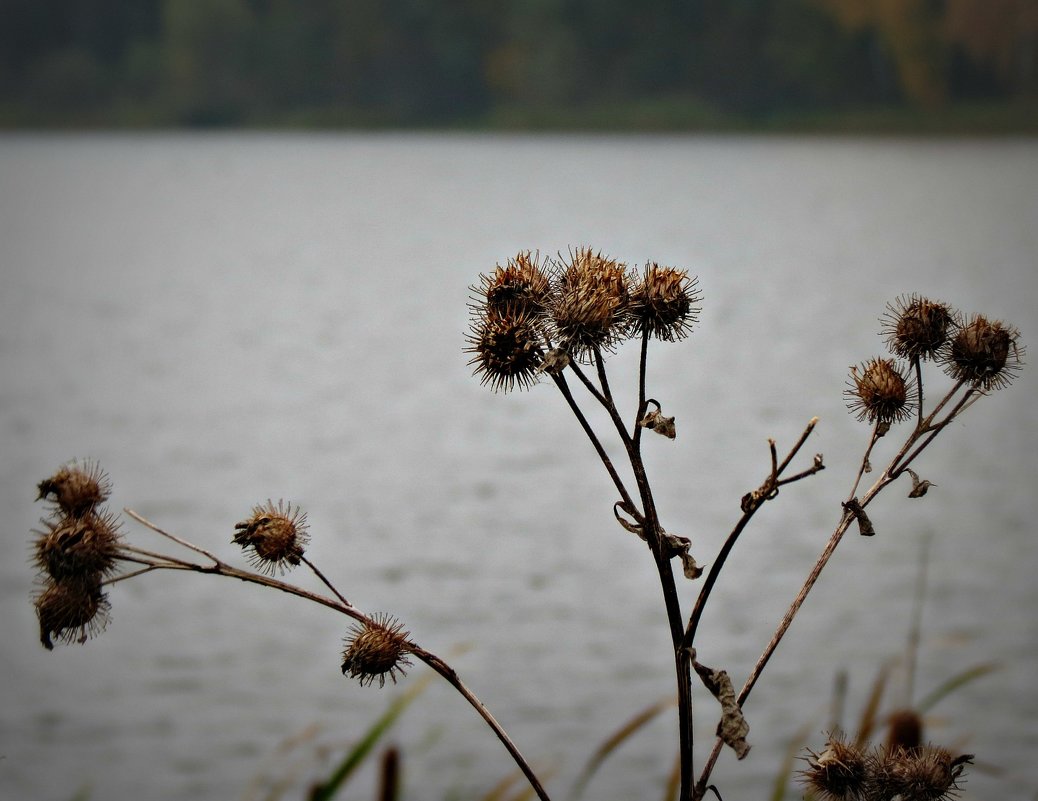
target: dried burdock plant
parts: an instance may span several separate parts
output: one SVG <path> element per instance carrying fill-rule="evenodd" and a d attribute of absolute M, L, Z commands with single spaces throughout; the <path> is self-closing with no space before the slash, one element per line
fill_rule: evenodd
<path fill-rule="evenodd" d="M 946 801 L 957 797 L 960 786 L 960 780 L 967 764 L 973 760 L 973 755 L 954 756 L 945 749 L 928 745 L 913 749 L 896 749 L 876 758 L 876 763 L 871 779 L 871 794 L 868 799 L 899 799 L 903 801 Z"/>
<path fill-rule="evenodd" d="M 47 530 L 39 534 L 35 543 L 35 562 L 42 572 L 55 581 L 93 575 L 100 577 L 115 572 L 120 546 L 119 521 L 115 515 L 107 512 L 91 512 L 80 517 L 66 516 L 42 521 Z"/>
<path fill-rule="evenodd" d="M 957 325 L 956 312 L 946 304 L 913 294 L 899 298 L 888 306 L 888 311 L 884 316 L 882 333 L 885 337 L 889 350 L 895 355 L 903 359 L 942 360 L 946 358 L 950 336 Z"/>
<path fill-rule="evenodd" d="M 104 630 L 107 625 L 111 606 L 106 595 L 102 591 L 99 577 L 86 575 L 81 577 L 46 582 L 33 600 L 39 622 L 41 643 L 49 650 L 53 649 L 53 637 L 64 643 L 83 643 L 90 637 L 95 636 Z"/>
<path fill-rule="evenodd" d="M 98 506 L 106 501 L 111 491 L 111 482 L 98 463 L 87 460 L 80 464 L 76 460 L 62 466 L 50 477 L 38 483 L 38 500 L 44 499 L 53 501 L 61 512 L 71 517 L 80 517 L 92 511 Z"/>
<path fill-rule="evenodd" d="M 626 265 L 586 248 L 579 248 L 570 255 L 569 261 L 559 262 L 548 304 L 553 339 L 564 345 L 573 358 L 583 361 L 589 360 L 596 351 L 609 350 L 623 339 L 628 318 L 631 286 L 630 276 Z"/>
<path fill-rule="evenodd" d="M 647 335 L 663 341 L 675 341 L 687 337 L 698 318 L 700 297 L 697 288 L 698 279 L 677 268 L 661 266 L 653 262 L 646 266 L 639 280 L 631 289 L 629 314 L 635 333 Z"/>
<path fill-rule="evenodd" d="M 232 541 L 251 552 L 250 560 L 254 567 L 270 575 L 283 574 L 292 567 L 299 565 L 309 540 L 305 514 L 295 507 L 280 500 L 276 505 L 268 499 L 267 504 L 254 507 L 252 514 L 248 519 L 235 525 L 236 532 Z"/>
<path fill-rule="evenodd" d="M 846 392 L 849 407 L 857 416 L 859 420 L 888 425 L 905 420 L 913 414 L 915 398 L 905 375 L 892 359 L 876 358 L 861 365 L 851 367 L 851 386 Z"/>
<path fill-rule="evenodd" d="M 875 755 L 847 740 L 839 733 L 832 733 L 821 753 L 809 752 L 804 759 L 808 766 L 799 773 L 800 782 L 816 793 L 822 801 L 871 801 L 871 778 L 875 768 Z"/>
<path fill-rule="evenodd" d="M 618 525 L 644 543 L 658 573 L 677 691 L 680 801 L 698 801 L 715 788 L 709 781 L 719 755 L 727 745 L 740 759 L 750 750 L 750 721 L 742 714 L 743 705 L 846 532 L 855 524 L 862 535 L 878 536 L 866 510 L 883 490 L 908 474 L 907 496 L 919 499 L 935 484 L 911 469 L 936 436 L 987 393 L 1008 386 L 1023 362 L 1018 330 L 980 315 L 967 317 L 944 303 L 906 294 L 888 306 L 880 332 L 893 358 L 873 357 L 852 368 L 847 400 L 853 414 L 872 429 L 847 496 L 833 503 L 837 522 L 826 544 L 740 689 L 736 690 L 728 670 L 703 666 L 696 654 L 713 661 L 697 634 L 714 590 L 739 539 L 755 514 L 787 487 L 826 469 L 821 453 L 793 467 L 818 421 L 813 417 L 783 455 L 771 439 L 761 478 L 739 499 L 737 520 L 717 553 L 703 565 L 695 556 L 692 540 L 669 533 L 663 526 L 643 454 L 646 429 L 675 440 L 676 422 L 647 391 L 649 342 L 674 343 L 687 338 L 697 321 L 702 300 L 696 279 L 681 269 L 648 262 L 641 274 L 587 246 L 553 260 L 522 251 L 471 286 L 470 319 L 465 348 L 475 375 L 493 391 L 525 390 L 552 382 L 597 453 L 617 496 L 611 507 Z M 43 643 L 83 641 L 105 627 L 110 585 L 162 569 L 226 577 L 274 589 L 336 611 L 355 621 L 341 651 L 340 672 L 366 685 L 396 682 L 416 660 L 429 666 L 463 696 L 501 742 L 542 801 L 549 797 L 540 779 L 498 722 L 445 661 L 420 646 L 393 616 L 368 614 L 352 604 L 305 554 L 309 536 L 305 513 L 281 501 L 257 505 L 235 528 L 231 540 L 246 551 L 254 570 L 240 569 L 127 509 L 126 514 L 140 525 L 191 553 L 198 561 L 131 546 L 119 532 L 118 521 L 101 508 L 112 487 L 96 462 L 70 463 L 38 485 L 39 497 L 54 503 L 54 512 L 34 542 L 33 557 L 42 585 L 34 597 Z M 954 757 L 942 748 L 897 746 L 884 754 L 866 751 L 833 735 L 820 753 L 809 752 L 802 780 L 825 799 L 935 801 L 952 798 L 969 757 Z M 693 677 L 716 700 L 717 736 L 705 761 L 697 767 L 693 738 Z M 607 358 L 626 340 L 637 343 L 639 358 L 627 413 L 621 411 L 618 388 L 609 377 Z M 923 366 L 935 362 L 955 383 L 933 406 L 925 403 Z M 274 577 L 302 564 L 332 593 L 324 596 Z M 903 436 L 883 470 L 873 470 L 874 451 L 898 434 Z M 581 405 L 588 402 L 605 412 L 596 429 Z M 682 607 L 690 586 L 698 587 L 690 610 Z M 867 473 L 873 485 L 858 491 Z"/>
<path fill-rule="evenodd" d="M 343 674 L 357 679 L 362 686 L 377 680 L 381 688 L 388 676 L 395 684 L 397 674 L 405 675 L 404 667 L 412 665 L 407 656 L 410 650 L 409 635 L 400 623 L 389 615 L 377 613 L 366 621 L 356 624 L 346 640 L 341 669 Z"/>
<path fill-rule="evenodd" d="M 530 318 L 540 317 L 544 313 L 550 289 L 550 280 L 541 265 L 539 256 L 528 251 L 519 253 L 503 267 L 497 266 L 492 274 L 482 276 L 480 285 L 472 287 L 476 307 L 482 309 L 489 316 L 504 316 L 508 314 L 521 314 Z"/>
<path fill-rule="evenodd" d="M 544 359 L 543 335 L 537 318 L 524 308 L 506 308 L 490 312 L 488 307 L 486 314 L 472 323 L 467 351 L 473 355 L 469 363 L 474 367 L 482 382 L 497 390 L 526 389 L 538 380 Z"/>
<path fill-rule="evenodd" d="M 948 374 L 955 379 L 965 381 L 975 388 L 987 391 L 1000 389 L 1009 385 L 1020 368 L 1023 349 L 1018 343 L 1019 333 L 1015 328 L 1000 321 L 990 321 L 982 315 L 975 315 L 964 325 L 951 342 L 947 363 Z"/>

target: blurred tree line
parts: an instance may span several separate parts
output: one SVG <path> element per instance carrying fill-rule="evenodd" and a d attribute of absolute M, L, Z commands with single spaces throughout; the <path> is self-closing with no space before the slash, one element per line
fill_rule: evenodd
<path fill-rule="evenodd" d="M 582 118 L 601 123 L 618 110 L 695 122 L 715 118 L 761 119 L 774 115 L 879 106 L 931 110 L 962 102 L 1034 103 L 1038 97 L 1038 0 L 639 0 L 504 0 L 494 3 L 477 0 L 0 0 L 0 124 L 216 125 L 251 124 L 491 125 Z"/>

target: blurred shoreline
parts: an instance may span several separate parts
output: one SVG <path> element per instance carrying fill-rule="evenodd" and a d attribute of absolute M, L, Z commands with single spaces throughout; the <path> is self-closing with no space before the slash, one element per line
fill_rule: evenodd
<path fill-rule="evenodd" d="M 323 107 L 254 115 L 232 120 L 217 120 L 188 124 L 142 108 L 115 107 L 79 113 L 49 113 L 17 106 L 0 107 L 0 132 L 41 130 L 64 131 L 91 130 L 211 130 L 420 131 L 634 133 L 829 134 L 833 135 L 1008 136 L 1038 134 L 1038 102 L 993 102 L 959 103 L 929 110 L 899 106 L 871 106 L 809 111 L 788 111 L 754 115 L 725 112 L 686 100 L 666 100 L 586 106 L 536 107 L 501 107 L 485 114 L 424 122 L 401 122 L 381 114 L 369 114 L 350 109 Z"/>

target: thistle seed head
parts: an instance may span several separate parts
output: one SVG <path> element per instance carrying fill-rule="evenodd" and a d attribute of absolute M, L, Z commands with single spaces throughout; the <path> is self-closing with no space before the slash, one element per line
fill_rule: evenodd
<path fill-rule="evenodd" d="M 114 571 L 120 550 L 119 521 L 114 514 L 92 511 L 80 517 L 65 515 L 55 521 L 45 520 L 46 531 L 42 532 L 35 542 L 34 551 L 34 562 L 38 568 L 52 579 L 58 581 L 100 578 Z"/>
<path fill-rule="evenodd" d="M 544 314 L 546 301 L 550 290 L 550 279 L 541 266 L 539 256 L 528 251 L 520 251 L 515 258 L 509 260 L 504 268 L 497 266 L 492 274 L 480 276 L 480 285 L 471 287 L 476 301 L 474 308 L 478 316 L 501 316 L 518 313 L 534 319 Z"/>
<path fill-rule="evenodd" d="M 919 749 L 906 751 L 900 749 L 887 754 L 878 764 L 874 772 L 873 788 L 876 798 L 899 798 L 903 801 L 946 801 L 956 797 L 960 788 L 958 782 L 967 764 L 973 759 L 969 754 L 955 758 L 946 749 L 926 746 Z"/>
<path fill-rule="evenodd" d="M 901 297 L 887 307 L 888 311 L 882 319 L 882 333 L 886 338 L 888 349 L 896 356 L 907 359 L 942 359 L 946 353 L 950 336 L 956 325 L 956 312 L 946 304 L 913 294 Z"/>
<path fill-rule="evenodd" d="M 897 364 L 891 359 L 876 358 L 857 366 L 851 366 L 851 380 L 845 394 L 848 400 L 848 407 L 860 420 L 885 424 L 902 421 L 911 415 L 915 404 L 915 390 L 909 384 Z"/>
<path fill-rule="evenodd" d="M 479 376 L 482 384 L 488 385 L 494 390 L 526 389 L 537 382 L 544 358 L 543 335 L 538 321 L 520 310 L 505 309 L 503 314 L 487 314 L 473 322 L 469 332 L 467 352 L 473 354 L 468 364 L 474 367 L 473 374 Z"/>
<path fill-rule="evenodd" d="M 63 514 L 74 517 L 80 517 L 92 511 L 109 497 L 111 490 L 110 480 L 97 462 L 85 461 L 81 464 L 74 460 L 59 468 L 54 475 L 38 483 L 38 500 L 48 500 L 54 502 Z"/>
<path fill-rule="evenodd" d="M 630 277 L 625 265 L 586 248 L 581 248 L 572 253 L 569 263 L 560 265 L 556 285 L 549 302 L 549 311 L 555 339 L 566 345 L 571 355 L 578 359 L 586 359 L 597 349 L 609 349 L 625 336 L 629 318 L 630 292 Z"/>
<path fill-rule="evenodd" d="M 640 280 L 631 291 L 629 311 L 633 330 L 639 334 L 647 334 L 663 341 L 676 341 L 685 338 L 698 320 L 700 296 L 697 289 L 698 278 L 688 276 L 686 271 L 650 263 L 645 268 Z"/>
<path fill-rule="evenodd" d="M 1018 344 L 1019 330 L 1000 321 L 990 321 L 982 315 L 975 315 L 963 326 L 952 340 L 946 365 L 946 371 L 952 378 L 969 382 L 973 387 L 987 391 L 1000 389 L 1009 385 L 1022 365 L 1023 346 Z"/>
<path fill-rule="evenodd" d="M 96 576 L 45 582 L 41 591 L 36 594 L 33 600 L 39 622 L 41 643 L 49 650 L 53 649 L 53 638 L 65 643 L 78 642 L 82 644 L 89 638 L 101 633 L 109 621 L 110 605 L 105 594 L 101 592 L 101 577 Z"/>
<path fill-rule="evenodd" d="M 300 564 L 309 538 L 306 515 L 298 508 L 279 500 L 276 507 L 269 499 L 266 504 L 254 506 L 251 517 L 235 525 L 236 530 L 232 541 L 246 550 L 251 549 L 250 560 L 254 567 L 270 575 L 283 574 L 291 567 Z"/>
<path fill-rule="evenodd" d="M 874 759 L 870 754 L 845 740 L 837 734 L 832 734 L 821 753 L 809 752 L 806 760 L 808 767 L 798 773 L 800 782 L 810 788 L 824 801 L 864 801 L 869 798 L 869 785 Z"/>
<path fill-rule="evenodd" d="M 404 667 L 412 664 L 407 656 L 410 650 L 409 635 L 398 621 L 388 615 L 376 614 L 365 622 L 356 624 L 346 639 L 341 668 L 343 674 L 358 679 L 362 686 L 378 680 L 380 687 L 384 687 L 387 676 L 396 684 L 396 674 L 405 675 Z"/>

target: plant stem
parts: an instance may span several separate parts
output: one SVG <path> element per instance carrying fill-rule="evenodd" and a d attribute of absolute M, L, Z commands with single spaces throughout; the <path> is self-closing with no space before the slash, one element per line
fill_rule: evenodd
<path fill-rule="evenodd" d="M 633 514 L 639 514 L 627 490 L 600 441 L 573 397 L 564 376 L 560 375 L 553 376 L 554 381 L 570 407 L 588 438 L 591 442 L 626 505 L 628 511 Z"/>
<path fill-rule="evenodd" d="M 307 560 L 307 564 L 338 598 L 334 599 L 314 593 L 292 584 L 264 575 L 236 568 L 222 561 L 195 545 L 165 532 L 152 522 L 130 509 L 125 509 L 126 514 L 148 528 L 194 551 L 204 554 L 215 562 L 209 566 L 185 562 L 160 555 L 156 557 L 167 562 L 153 564 L 149 569 L 182 570 L 227 577 L 285 592 L 337 611 L 362 623 L 368 623 L 370 618 L 343 598 L 319 570 Z M 413 643 L 408 643 L 409 651 L 428 665 L 452 685 L 480 715 L 496 735 L 528 780 L 541 801 L 550 801 L 549 797 L 527 761 L 501 726 L 477 696 L 461 681 L 456 672 L 443 659 Z M 136 575 L 146 571 L 136 571 Z"/>
<path fill-rule="evenodd" d="M 679 724 L 679 739 L 682 779 L 680 801 L 691 801 L 693 786 L 693 725 L 691 683 L 691 664 L 683 645 L 682 615 L 669 554 L 665 548 L 663 534 L 640 450 L 639 428 L 636 423 L 634 436 L 628 432 L 612 397 L 601 351 L 596 348 L 594 354 L 601 391 L 599 391 L 574 362 L 570 366 L 608 414 L 627 452 L 639 493 L 643 512 L 641 529 L 656 562 L 672 640 L 678 696 Z M 598 441 L 571 396 L 564 392 L 571 407 L 594 444 Z M 615 474 L 600 445 L 596 443 L 596 449 L 610 474 Z M 648 343 L 643 337 L 643 355 L 640 384 L 644 384 L 644 350 Z M 644 406 L 644 401 L 640 399 L 640 406 Z"/>
<path fill-rule="evenodd" d="M 497 736 L 525 776 L 536 794 L 541 801 L 551 801 L 533 770 L 504 729 L 480 700 L 461 680 L 454 669 L 437 656 L 417 646 L 412 646 L 411 651 L 415 656 L 429 666 L 457 690 L 480 715 Z"/>
<path fill-rule="evenodd" d="M 812 432 L 817 423 L 818 418 L 812 418 L 781 464 L 778 464 L 774 440 L 769 440 L 772 464 L 770 474 L 756 494 L 761 500 L 748 506 L 726 540 L 713 563 L 698 596 L 683 637 L 683 647 L 687 649 L 694 646 L 695 637 L 708 599 L 729 555 L 742 532 L 754 514 L 778 486 L 796 481 L 818 472 L 821 468 L 819 460 L 813 467 L 780 481 L 781 474 L 790 463 Z"/>
<path fill-rule="evenodd" d="M 863 509 L 889 484 L 896 480 L 912 461 L 932 442 L 934 438 L 971 400 L 974 390 L 970 388 L 941 422 L 935 425 L 932 421 L 966 382 L 960 380 L 925 418 L 920 420 L 876 482 L 860 500 L 859 507 Z M 856 516 L 846 506 L 829 540 L 746 681 L 737 698 L 737 703 L 742 706 L 778 645 L 788 630 L 818 578 Z M 722 748 L 723 742 L 718 738 L 700 776 L 694 797 L 696 801 L 704 796 L 707 782 Z M 874 429 L 867 451 L 849 497 L 853 498 L 871 450 L 878 436 L 878 429 Z M 910 456 L 905 456 L 919 443 Z"/>

